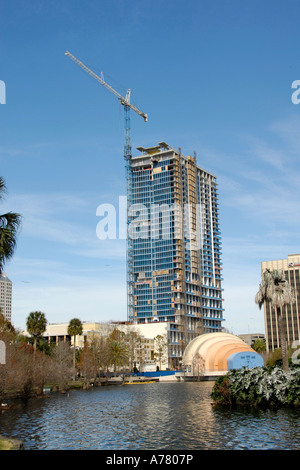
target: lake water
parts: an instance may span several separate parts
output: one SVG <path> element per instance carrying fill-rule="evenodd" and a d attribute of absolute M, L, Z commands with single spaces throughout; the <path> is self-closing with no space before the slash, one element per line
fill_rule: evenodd
<path fill-rule="evenodd" d="M 215 450 L 291 450 L 300 449 L 300 410 L 265 410 L 247 411 L 224 409 L 220 410 L 212 407 L 210 395 L 214 383 L 208 382 L 187 382 L 183 383 L 158 383 L 134 385 L 98 387 L 88 391 L 74 390 L 65 395 L 54 393 L 48 398 L 32 399 L 18 408 L 6 411 L 0 415 L 0 434 L 22 440 L 26 450 Z"/>

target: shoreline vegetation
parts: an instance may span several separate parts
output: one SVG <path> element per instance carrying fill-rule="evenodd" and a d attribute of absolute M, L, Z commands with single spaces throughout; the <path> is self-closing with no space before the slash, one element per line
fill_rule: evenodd
<path fill-rule="evenodd" d="M 0 313 L 0 340 L 5 343 L 5 362 L 0 364 L 0 413 L 20 407 L 27 400 L 33 398 L 49 398 L 56 393 L 67 394 L 69 390 L 80 389 L 85 390 L 115 384 L 151 383 L 160 379 L 151 377 L 138 377 L 138 367 L 143 370 L 144 359 L 142 338 L 135 332 L 125 334 L 116 328 L 107 336 L 94 337 L 92 341 L 86 343 L 83 348 L 75 348 L 75 336 L 80 334 L 80 321 L 73 322 L 70 332 L 74 337 L 73 345 L 66 340 L 53 344 L 48 343 L 42 335 L 45 327 L 44 315 L 40 312 L 33 312 L 29 319 L 32 324 L 28 324 L 31 337 L 23 337 Z M 266 361 L 267 366 L 250 369 L 232 370 L 215 380 L 211 391 L 212 406 L 219 406 L 227 409 L 241 406 L 246 407 L 276 408 L 283 407 L 300 410 L 300 365 L 291 364 L 287 372 L 281 365 L 282 359 L 280 354 Z M 22 443 L 9 437 L 0 436 L 0 448 L 8 450 L 22 449 Z M 155 358 L 159 365 L 164 352 L 163 348 Z M 157 372 L 161 367 L 157 366 Z"/>
<path fill-rule="evenodd" d="M 258 367 L 251 369 L 231 370 L 225 375 L 218 377 L 214 382 L 211 393 L 212 403 L 212 407 L 217 407 L 225 409 L 251 408 L 270 409 L 286 408 L 300 410 L 300 366 L 294 366 L 286 372 L 279 366 L 272 367 Z M 42 398 L 46 399 L 58 393 L 66 394 L 73 389 L 90 390 L 96 387 L 100 387 L 117 383 L 126 384 L 135 383 L 153 383 L 153 380 L 143 377 L 130 382 L 128 375 L 119 377 L 110 377 L 113 379 L 120 379 L 107 381 L 104 377 L 87 385 L 85 381 L 79 377 L 74 381 L 70 380 L 64 390 L 59 390 L 57 384 L 46 383 L 41 394 L 36 390 L 26 397 L 25 401 L 31 398 L 37 399 Z M 0 435 L 0 450 L 25 450 L 22 441 L 5 436 Z M 20 407 L 24 401 L 20 396 L 7 401 L 7 403 L 0 403 L 0 413 Z M 201 383 L 201 381 L 194 381 L 194 383 Z"/>
<path fill-rule="evenodd" d="M 45 388 L 65 394 L 71 388 L 77 388 L 88 389 L 95 386 L 109 385 L 111 383 L 145 383 L 151 379 L 147 377 L 132 377 L 136 375 L 143 376 L 144 365 L 149 353 L 145 345 L 144 339 L 137 331 L 131 330 L 124 332 L 119 330 L 115 327 L 99 335 L 93 335 L 84 343 L 84 347 L 76 347 L 76 336 L 82 335 L 82 324 L 80 320 L 75 318 L 70 321 L 68 329 L 69 338 L 56 342 L 50 342 L 43 336 L 47 323 L 45 314 L 39 311 L 29 313 L 27 320 L 27 331 L 30 336 L 22 334 L 14 329 L 13 325 L 0 313 L 0 338 L 2 347 L 5 351 L 5 360 L 0 363 L 0 410 L 8 409 L 11 402 L 15 399 L 25 400 L 29 398 L 44 396 Z M 157 371 L 161 369 L 162 359 L 167 351 L 167 345 L 159 334 L 154 340 L 153 362 Z M 152 376 L 151 382 L 159 380 Z M 69 339 L 73 337 L 73 342 Z"/>
<path fill-rule="evenodd" d="M 115 328 L 108 336 L 95 337 L 82 348 L 77 349 L 69 343 L 65 341 L 49 344 L 42 336 L 45 326 L 44 316 L 39 312 L 33 312 L 29 318 L 33 322 L 28 329 L 32 332 L 32 337 L 25 337 L 17 333 L 10 323 L 0 314 L 0 339 L 5 342 L 6 355 L 4 364 L 0 364 L 0 412 L 9 409 L 21 400 L 50 396 L 49 392 L 57 391 L 63 394 L 74 388 L 89 389 L 93 387 L 109 385 L 112 383 L 125 384 L 157 382 L 159 377 L 137 377 L 138 373 L 137 363 L 143 371 L 143 344 L 140 336 L 136 332 L 124 333 Z M 265 360 L 265 366 L 252 369 L 233 370 L 215 380 L 211 398 L 215 405 L 234 406 L 238 405 L 257 406 L 300 406 L 300 365 L 291 362 L 287 372 L 282 366 L 282 358 L 278 354 Z M 81 332 L 80 320 L 71 324 L 73 336 Z M 157 356 L 157 361 L 160 362 L 161 356 Z M 43 324 L 39 327 L 41 319 Z M 157 372 L 161 367 L 157 366 Z"/>
<path fill-rule="evenodd" d="M 264 366 L 251 369 L 231 370 L 225 375 L 218 378 L 214 385 L 211 396 L 214 406 L 218 406 L 230 408 L 242 407 L 270 409 L 287 408 L 293 408 L 300 409 L 300 366 L 293 366 L 287 372 L 280 366 L 268 367 Z"/>
<path fill-rule="evenodd" d="M 76 336 L 82 334 L 82 325 L 79 319 L 70 320 L 68 331 L 69 337 L 73 337 L 73 343 L 68 339 L 56 342 L 49 342 L 43 335 L 47 322 L 43 313 L 38 311 L 30 313 L 27 320 L 27 330 L 30 336 L 25 336 L 15 330 L 0 312 L 0 338 L 5 354 L 5 361 L 0 364 L 0 404 L 14 397 L 26 399 L 27 397 L 43 395 L 45 385 L 50 384 L 52 389 L 57 389 L 64 394 L 70 387 L 82 382 L 82 388 L 87 388 L 93 385 L 107 384 L 111 377 L 120 376 L 125 377 L 138 372 L 137 366 L 143 371 L 145 360 L 146 349 L 141 335 L 135 331 L 131 330 L 125 333 L 115 328 L 107 335 L 93 335 L 80 349 L 76 345 Z M 153 358 L 160 364 L 163 351 L 153 352 Z"/>
<path fill-rule="evenodd" d="M 271 408 L 287 407 L 300 409 L 300 366 L 294 366 L 285 372 L 281 366 L 276 365 L 272 367 L 265 366 L 250 369 L 230 370 L 224 375 L 217 377 L 213 382 L 211 395 L 212 405 L 230 408 L 240 407 Z M 73 390 L 90 390 L 94 388 L 112 385 L 123 385 L 159 383 L 159 377 L 149 377 L 133 374 L 124 374 L 116 375 L 110 374 L 105 377 L 98 377 L 88 382 L 82 377 L 70 380 L 61 389 L 58 383 L 44 383 L 43 389 L 33 387 L 29 393 L 24 394 L 24 390 L 15 391 L 12 395 L 6 395 L 6 400 L 0 400 L 0 413 L 19 407 L 29 399 L 49 398 L 57 393 L 66 394 Z M 179 381 L 172 379 L 170 383 L 179 383 Z M 191 382 L 203 382 L 197 379 Z"/>

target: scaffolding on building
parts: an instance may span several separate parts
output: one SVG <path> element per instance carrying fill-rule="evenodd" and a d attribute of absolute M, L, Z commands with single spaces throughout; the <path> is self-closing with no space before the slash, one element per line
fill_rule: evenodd
<path fill-rule="evenodd" d="M 131 284 L 130 296 L 131 314 L 129 320 L 138 323 L 158 321 L 166 321 L 170 322 L 169 335 L 169 355 L 175 367 L 189 341 L 201 333 L 218 331 L 222 329 L 223 313 L 221 293 L 221 245 L 219 230 L 216 177 L 198 167 L 195 157 L 185 157 L 162 141 L 157 146 L 149 148 L 137 147 L 142 154 L 132 158 L 128 173 L 130 193 L 129 197 L 134 207 L 142 206 L 138 218 L 136 213 L 132 213 L 128 221 L 132 229 L 132 237 L 129 242 L 129 256 L 128 273 Z M 168 217 L 164 218 L 164 214 L 161 208 L 165 208 Z"/>

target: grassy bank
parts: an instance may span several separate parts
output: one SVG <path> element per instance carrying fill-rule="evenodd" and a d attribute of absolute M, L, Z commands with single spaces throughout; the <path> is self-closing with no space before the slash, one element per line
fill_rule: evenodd
<path fill-rule="evenodd" d="M 11 439 L 6 437 L 0 436 L 0 450 L 21 450 L 23 449 L 23 445 L 21 441 L 15 439 Z"/>

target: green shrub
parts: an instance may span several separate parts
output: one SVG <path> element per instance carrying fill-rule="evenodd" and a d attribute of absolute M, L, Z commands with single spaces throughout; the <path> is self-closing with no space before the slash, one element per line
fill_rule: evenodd
<path fill-rule="evenodd" d="M 267 407 L 296 406 L 300 406 L 300 368 L 294 368 L 285 373 L 281 367 L 268 368 L 264 367 L 259 367 L 251 369 L 233 370 L 229 371 L 226 375 L 218 378 L 214 385 L 211 396 L 215 403 L 219 405 Z"/>

